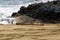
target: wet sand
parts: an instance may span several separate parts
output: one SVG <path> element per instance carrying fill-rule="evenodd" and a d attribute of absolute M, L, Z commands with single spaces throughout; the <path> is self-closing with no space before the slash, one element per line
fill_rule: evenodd
<path fill-rule="evenodd" d="M 60 24 L 45 24 L 44 26 L 38 25 L 0 25 L 0 40 L 60 40 Z"/>

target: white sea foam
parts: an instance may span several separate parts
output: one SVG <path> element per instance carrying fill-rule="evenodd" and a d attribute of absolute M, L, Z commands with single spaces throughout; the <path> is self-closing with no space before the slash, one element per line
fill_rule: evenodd
<path fill-rule="evenodd" d="M 32 0 L 26 0 L 26 1 L 25 0 L 18 0 L 17 2 L 15 1 L 13 2 L 13 0 L 9 1 L 7 0 L 7 1 L 3 0 L 0 1 L 1 2 L 1 4 L 0 4 L 0 13 L 3 13 L 4 15 L 6 15 L 6 16 L 11 16 L 12 13 L 14 12 L 17 12 L 19 10 L 21 6 L 23 6 L 23 5 L 27 7 L 30 4 L 37 2 L 34 0 L 33 2 Z M 38 0 L 37 3 L 42 1 L 42 2 L 47 2 L 48 0 Z M 3 1 L 5 1 L 4 3 L 2 3 Z M 49 0 L 49 1 L 52 1 L 52 0 Z M 9 3 L 7 4 L 7 3 Z M 7 1 L 8 1 L 8 2 Z M 19 2 L 20 1 L 20 2 Z M 17 4 L 16 4 L 17 3 Z"/>

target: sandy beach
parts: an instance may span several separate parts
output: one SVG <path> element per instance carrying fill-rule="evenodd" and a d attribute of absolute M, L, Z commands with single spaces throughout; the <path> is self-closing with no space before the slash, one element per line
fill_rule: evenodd
<path fill-rule="evenodd" d="M 0 25 L 0 40 L 60 40 L 60 24 L 45 24 L 44 26 L 38 25 Z"/>

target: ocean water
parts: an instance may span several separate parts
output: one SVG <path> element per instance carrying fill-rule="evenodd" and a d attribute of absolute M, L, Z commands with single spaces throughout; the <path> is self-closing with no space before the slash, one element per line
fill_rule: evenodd
<path fill-rule="evenodd" d="M 17 12 L 20 8 L 21 6 L 25 6 L 26 7 L 30 4 L 37 2 L 39 2 L 44 1 L 42 2 L 53 1 L 51 0 L 37 0 L 39 1 L 35 0 L 0 0 L 0 15 L 2 13 L 7 16 L 11 16 L 13 12 Z"/>

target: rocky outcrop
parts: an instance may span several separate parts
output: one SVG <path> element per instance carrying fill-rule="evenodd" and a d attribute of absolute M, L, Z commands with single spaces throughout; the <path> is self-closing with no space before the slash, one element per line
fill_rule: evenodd
<path fill-rule="evenodd" d="M 38 3 L 34 4 L 32 4 L 27 7 L 22 6 L 18 12 L 17 13 L 21 15 L 25 15 L 35 19 L 41 20 L 45 23 L 60 23 L 60 1 L 52 1 L 54 2 L 41 3 L 36 4 Z"/>

